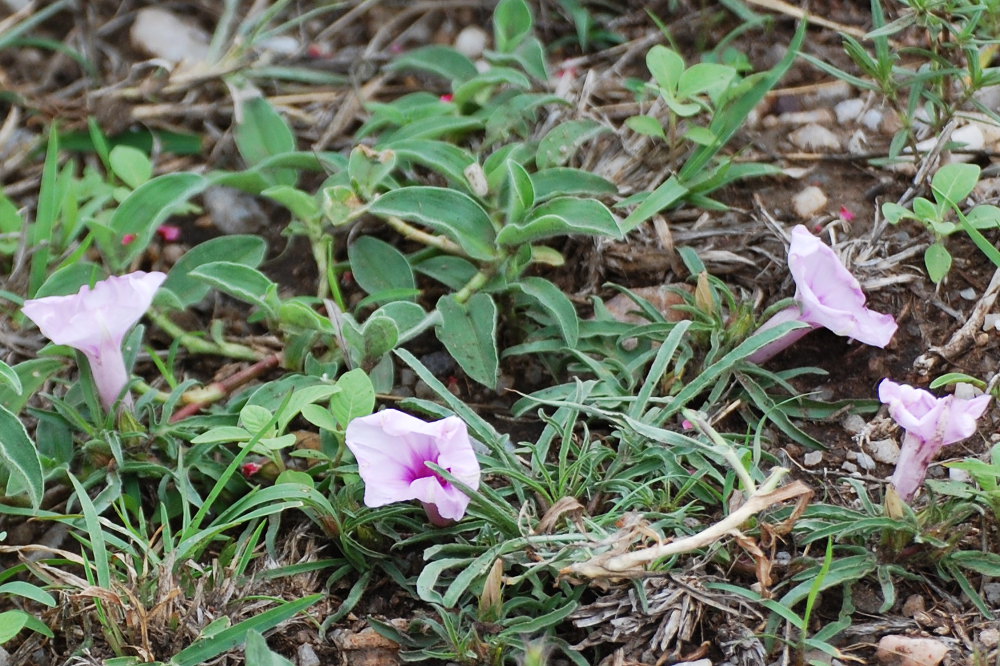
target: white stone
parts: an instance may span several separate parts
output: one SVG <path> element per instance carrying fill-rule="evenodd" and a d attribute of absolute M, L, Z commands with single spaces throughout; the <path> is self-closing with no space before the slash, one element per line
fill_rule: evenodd
<path fill-rule="evenodd" d="M 867 425 L 863 417 L 857 414 L 848 414 L 841 422 L 843 428 L 850 434 L 856 434 L 862 431 Z"/>
<path fill-rule="evenodd" d="M 977 293 L 975 289 L 971 287 L 959 291 L 959 294 L 963 299 L 972 301 L 977 299 Z"/>
<path fill-rule="evenodd" d="M 884 119 L 884 115 L 879 109 L 870 109 L 862 115 L 860 123 L 870 130 L 878 130 Z"/>
<path fill-rule="evenodd" d="M 130 37 L 135 47 L 152 56 L 175 64 L 184 61 L 191 63 L 204 60 L 208 56 L 209 38 L 208 34 L 197 27 L 184 21 L 169 11 L 155 7 L 147 7 L 138 11 L 130 31 Z"/>
<path fill-rule="evenodd" d="M 841 468 L 850 474 L 854 474 L 854 473 L 858 472 L 858 465 L 848 461 L 842 462 Z"/>
<path fill-rule="evenodd" d="M 803 456 L 803 464 L 808 467 L 814 467 L 823 462 L 823 451 L 810 451 Z"/>
<path fill-rule="evenodd" d="M 838 123 L 843 124 L 849 123 L 855 121 L 862 113 L 865 105 L 863 100 L 859 98 L 854 98 L 840 101 L 834 108 Z"/>
<path fill-rule="evenodd" d="M 841 141 L 833 132 L 825 127 L 814 123 L 811 123 L 797 129 L 789 135 L 789 140 L 796 146 L 804 150 L 827 150 L 836 151 L 841 149 Z"/>
<path fill-rule="evenodd" d="M 1000 330 L 1000 314 L 991 313 L 984 316 L 983 331 Z"/>
<path fill-rule="evenodd" d="M 870 455 L 860 451 L 857 456 L 857 464 L 862 470 L 871 471 L 875 469 L 876 465 L 875 461 Z"/>
<path fill-rule="evenodd" d="M 709 659 L 705 658 L 694 661 L 678 662 L 673 666 L 713 666 L 713 662 Z"/>
<path fill-rule="evenodd" d="M 954 394 L 956 398 L 966 400 L 974 398 L 983 395 L 983 391 L 973 384 L 966 382 L 958 382 L 954 384 Z"/>
<path fill-rule="evenodd" d="M 804 189 L 794 196 L 792 200 L 793 208 L 798 216 L 803 219 L 809 219 L 823 209 L 826 205 L 828 201 L 827 197 L 823 191 L 819 187 L 813 186 L 809 186 Z"/>
<path fill-rule="evenodd" d="M 987 628 L 980 632 L 979 637 L 979 642 L 988 649 L 994 649 L 1000 642 L 1000 629 L 994 628 Z"/>
<path fill-rule="evenodd" d="M 942 662 L 947 655 L 949 650 L 947 646 L 940 641 L 930 638 L 911 637 L 900 635 L 888 635 L 882 637 L 878 644 L 876 655 L 877 662 L 886 666 L 936 666 Z"/>
<path fill-rule="evenodd" d="M 899 460 L 900 450 L 898 445 L 893 439 L 885 439 L 881 440 L 876 440 L 867 442 L 867 448 L 872 457 L 875 461 L 887 464 L 893 465 Z"/>
<path fill-rule="evenodd" d="M 487 32 L 479 26 L 467 26 L 459 32 L 455 39 L 454 48 L 460 53 L 471 59 L 475 60 L 481 56 L 486 48 L 489 38 Z"/>
<path fill-rule="evenodd" d="M 971 482 L 972 478 L 970 473 L 963 469 L 948 467 L 948 473 L 949 479 L 952 481 L 967 483 Z"/>
<path fill-rule="evenodd" d="M 301 644 L 297 651 L 297 666 L 321 666 L 321 661 L 312 646 L 308 644 Z"/>

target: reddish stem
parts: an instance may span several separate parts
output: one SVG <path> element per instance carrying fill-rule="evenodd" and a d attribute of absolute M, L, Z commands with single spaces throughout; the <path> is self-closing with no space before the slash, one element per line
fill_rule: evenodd
<path fill-rule="evenodd" d="M 170 422 L 174 423 L 194 415 L 210 404 L 227 396 L 238 388 L 268 371 L 279 366 L 282 360 L 282 354 L 275 353 L 232 375 L 220 381 L 212 383 L 200 389 L 195 389 L 185 393 L 185 397 L 191 397 L 195 400 L 187 404 L 172 415 Z"/>

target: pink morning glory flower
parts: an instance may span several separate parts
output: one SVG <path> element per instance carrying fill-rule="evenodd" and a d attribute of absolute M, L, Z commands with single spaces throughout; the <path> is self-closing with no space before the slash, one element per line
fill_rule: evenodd
<path fill-rule="evenodd" d="M 788 259 L 789 269 L 796 284 L 796 305 L 779 312 L 761 326 L 761 331 L 789 321 L 802 321 L 810 327 L 796 329 L 750 356 L 748 360 L 758 363 L 766 361 L 814 329 L 824 327 L 839 335 L 850 337 L 864 343 L 882 348 L 888 344 L 898 327 L 891 315 L 876 312 L 865 307 L 866 298 L 856 278 L 846 269 L 832 249 L 810 233 L 803 225 L 797 225 L 792 231 Z"/>
<path fill-rule="evenodd" d="M 126 334 L 148 309 L 156 291 L 167 277 L 165 273 L 137 271 L 123 276 L 113 276 L 98 282 L 92 287 L 85 285 L 74 295 L 45 297 L 25 301 L 22 310 L 39 328 L 44 335 L 56 344 L 67 345 L 79 350 L 87 357 L 102 403 L 109 410 L 128 383 L 129 377 L 125 367 L 121 345 Z"/>
<path fill-rule="evenodd" d="M 416 499 L 421 501 L 430 521 L 441 527 L 462 518 L 470 501 L 467 495 L 426 465 L 429 461 L 444 469 L 468 487 L 478 489 L 480 469 L 465 422 L 454 416 L 428 423 L 395 409 L 387 409 L 377 413 L 352 420 L 346 430 L 346 445 L 357 458 L 360 474 L 365 484 L 364 503 L 371 508 L 397 502 Z"/>
<path fill-rule="evenodd" d="M 949 395 L 940 399 L 927 391 L 884 379 L 879 386 L 879 399 L 888 406 L 889 414 L 905 431 L 899 459 L 891 481 L 904 501 L 909 501 L 924 480 L 929 465 L 937 453 L 943 446 L 964 440 L 976 432 L 976 420 L 983 414 L 991 398 L 988 393 L 968 400 Z"/>

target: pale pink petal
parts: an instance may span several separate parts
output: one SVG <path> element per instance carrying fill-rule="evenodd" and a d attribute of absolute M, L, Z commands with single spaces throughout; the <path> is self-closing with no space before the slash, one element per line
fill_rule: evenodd
<path fill-rule="evenodd" d="M 478 488 L 480 470 L 465 423 L 455 416 L 429 423 L 397 410 L 388 409 L 371 415 L 352 420 L 346 431 L 346 444 L 358 460 L 359 472 L 365 484 L 365 504 L 374 507 L 394 502 L 416 499 L 422 502 L 432 523 L 441 524 L 442 520 L 459 520 L 464 514 L 470 498 L 427 465 L 432 462 L 471 488 Z"/>
<path fill-rule="evenodd" d="M 905 431 L 901 452 L 891 481 L 904 501 L 910 500 L 925 478 L 927 469 L 941 448 L 964 439 L 974 434 L 977 427 L 976 420 L 983 414 L 992 397 L 988 394 L 969 399 L 963 399 L 950 396 L 939 398 L 924 390 L 899 384 L 885 378 L 879 385 L 879 399 L 887 405 L 890 415 Z"/>
<path fill-rule="evenodd" d="M 845 268 L 831 248 L 814 236 L 801 224 L 792 229 L 788 260 L 789 269 L 795 281 L 797 308 L 789 308 L 780 312 L 762 325 L 759 330 L 765 330 L 787 321 L 800 320 L 813 328 L 824 327 L 839 335 L 850 337 L 864 343 L 885 348 L 898 328 L 892 315 L 878 313 L 865 307 L 866 298 L 854 276 Z M 749 357 L 750 361 L 757 363 L 764 362 L 799 339 L 812 329 L 795 329 Z"/>
<path fill-rule="evenodd" d="M 754 363 L 763 363 L 793 344 L 819 326 L 813 325 L 793 330 L 774 341 L 766 345 L 747 358 Z M 792 321 L 802 321 L 801 313 L 797 305 L 780 311 L 774 315 L 758 328 L 756 332 L 763 332 L 784 323 Z"/>
<path fill-rule="evenodd" d="M 109 409 L 128 382 L 121 346 L 126 333 L 142 316 L 151 304 L 156 291 L 166 278 L 164 273 L 139 271 L 123 276 L 113 276 L 98 282 L 92 287 L 85 285 L 75 295 L 46 297 L 26 301 L 21 309 L 25 315 L 34 321 L 44 335 L 55 343 L 75 347 L 87 356 L 102 402 Z"/>
<path fill-rule="evenodd" d="M 801 308 L 803 321 L 827 328 L 839 335 L 850 337 L 870 345 L 884 347 L 889 343 L 897 328 L 893 316 L 872 311 L 865 307 L 866 299 L 857 280 L 843 265 L 832 249 L 810 233 L 803 225 L 797 225 L 793 230 L 788 259 L 789 268 L 797 287 L 796 298 Z"/>

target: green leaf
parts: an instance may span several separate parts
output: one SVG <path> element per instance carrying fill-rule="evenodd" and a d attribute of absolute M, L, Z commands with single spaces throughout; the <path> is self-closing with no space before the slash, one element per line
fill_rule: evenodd
<path fill-rule="evenodd" d="M 0 384 L 4 384 L 10 387 L 16 395 L 22 395 L 23 389 L 20 379 L 14 369 L 4 361 L 0 360 Z"/>
<path fill-rule="evenodd" d="M 648 115 L 636 115 L 626 119 L 625 123 L 628 128 L 640 134 L 666 140 L 666 136 L 661 122 L 655 117 Z"/>
<path fill-rule="evenodd" d="M 407 139 L 381 143 L 384 147 L 394 151 L 400 161 L 415 163 L 431 169 L 448 178 L 452 185 L 458 185 L 468 190 L 468 183 L 465 173 L 466 169 L 476 162 L 475 157 L 467 151 L 449 142 L 425 139 Z"/>
<path fill-rule="evenodd" d="M 531 80 L 523 73 L 515 69 L 507 67 L 493 67 L 455 88 L 453 97 L 454 104 L 460 107 L 472 102 L 481 92 L 490 90 L 497 86 L 508 85 L 517 89 L 526 90 L 531 88 Z"/>
<path fill-rule="evenodd" d="M 371 316 L 366 321 L 362 329 L 362 355 L 362 364 L 371 364 L 380 359 L 395 347 L 399 339 L 399 330 L 394 320 L 383 316 Z"/>
<path fill-rule="evenodd" d="M 987 229 L 995 229 L 1000 227 L 1000 207 L 993 205 L 986 204 L 976 206 L 966 215 L 966 219 L 972 227 L 980 230 Z"/>
<path fill-rule="evenodd" d="M 520 221 L 527 210 L 534 206 L 534 189 L 529 174 L 520 164 L 513 160 L 507 160 L 508 175 L 507 184 L 507 196 L 506 219 L 507 223 L 515 223 Z"/>
<path fill-rule="evenodd" d="M 437 309 L 441 316 L 441 323 L 437 330 L 438 337 L 469 377 L 485 386 L 495 389 L 497 384 L 499 360 L 496 338 L 497 308 L 491 297 L 487 294 L 480 292 L 475 294 L 465 303 L 459 303 L 453 295 L 447 295 L 438 300 Z"/>
<path fill-rule="evenodd" d="M 474 63 L 467 57 L 451 47 L 438 45 L 431 45 L 418 48 L 400 55 L 385 68 L 391 71 L 411 69 L 422 70 L 436 74 L 453 82 L 461 82 L 469 79 L 477 75 L 478 71 Z"/>
<path fill-rule="evenodd" d="M 558 196 L 567 196 L 572 195 L 598 197 L 608 195 L 617 195 L 618 187 L 613 183 L 604 178 L 590 172 L 580 169 L 565 167 L 554 167 L 532 173 L 531 177 L 537 203 Z"/>
<path fill-rule="evenodd" d="M 736 71 L 730 66 L 712 63 L 696 63 L 682 73 L 679 80 L 677 91 L 678 97 L 685 99 L 701 94 L 706 94 L 713 100 L 717 99 L 731 84 L 736 76 Z"/>
<path fill-rule="evenodd" d="M 409 140 L 429 140 L 452 135 L 459 135 L 482 129 L 484 124 L 482 120 L 477 118 L 464 116 L 447 115 L 435 117 L 425 118 L 407 123 L 382 137 L 377 145 L 381 149 L 400 141 Z"/>
<path fill-rule="evenodd" d="M 943 244 L 939 243 L 934 243 L 928 247 L 924 254 L 925 265 L 928 271 L 928 275 L 934 284 L 938 284 L 942 281 L 949 271 L 952 264 L 952 258 L 950 254 Z"/>
<path fill-rule="evenodd" d="M 19 610 L 11 610 L 9 611 L 0 612 L 0 645 L 4 644 L 16 636 L 24 627 L 29 616 L 26 612 Z"/>
<path fill-rule="evenodd" d="M 16 414 L 22 410 L 29 400 L 49 379 L 56 372 L 64 367 L 64 360 L 57 358 L 35 358 L 20 363 L 13 367 L 21 386 L 21 392 L 15 392 L 10 387 L 0 384 L 0 405 L 5 406 L 12 412 Z"/>
<path fill-rule="evenodd" d="M 111 168 L 116 176 L 129 187 L 133 189 L 137 188 L 152 177 L 153 167 L 149 157 L 139 149 L 123 145 L 119 145 L 112 148 L 108 156 Z"/>
<path fill-rule="evenodd" d="M 425 325 L 428 317 L 426 311 L 417 303 L 399 300 L 387 303 L 374 312 L 371 316 L 384 316 L 390 318 L 396 323 L 399 333 L 399 343 L 404 342 L 427 329 L 429 324 Z"/>
<path fill-rule="evenodd" d="M 282 603 L 276 607 L 253 616 L 227 629 L 222 630 L 210 638 L 200 639 L 176 655 L 168 662 L 169 666 L 197 666 L 243 643 L 249 631 L 268 631 L 324 598 L 324 594 L 318 593 L 294 601 Z"/>
<path fill-rule="evenodd" d="M 525 222 L 520 224 L 506 225 L 497 236 L 496 241 L 503 245 L 519 245 L 536 241 L 545 238 L 570 234 L 583 234 L 604 235 L 619 238 L 623 236 L 617 218 L 600 201 L 570 197 L 559 197 L 551 200 L 536 207 Z"/>
<path fill-rule="evenodd" d="M 262 634 L 257 631 L 251 631 L 246 634 L 245 657 L 246 663 L 256 666 L 295 666 L 293 662 L 270 650 Z"/>
<path fill-rule="evenodd" d="M 108 276 L 101 267 L 88 261 L 77 261 L 61 268 L 50 274 L 35 293 L 35 299 L 50 296 L 60 296 L 76 294 L 83 285 L 92 285 Z"/>
<path fill-rule="evenodd" d="M 572 302 L 563 291 L 550 281 L 539 277 L 525 277 L 513 285 L 535 300 L 540 306 L 551 314 L 564 339 L 569 347 L 576 347 L 579 341 L 579 318 Z"/>
<path fill-rule="evenodd" d="M 889 223 L 896 224 L 903 219 L 914 217 L 912 212 L 905 207 L 893 202 L 884 202 L 881 209 L 883 215 Z"/>
<path fill-rule="evenodd" d="M 344 428 L 339 425 L 337 419 L 331 414 L 330 410 L 315 404 L 310 404 L 303 407 L 301 411 L 302 417 L 312 424 L 319 428 L 325 429 L 331 432 L 336 432 L 340 431 Z"/>
<path fill-rule="evenodd" d="M 189 273 L 191 277 L 199 279 L 237 299 L 257 306 L 272 316 L 274 315 L 272 304 L 276 299 L 277 285 L 257 269 L 230 261 L 217 261 L 204 264 Z"/>
<path fill-rule="evenodd" d="M 343 430 L 353 419 L 369 415 L 374 411 L 376 400 L 376 394 L 371 380 L 363 370 L 355 369 L 345 373 L 338 378 L 336 386 L 341 390 L 330 399 L 330 411 Z"/>
<path fill-rule="evenodd" d="M 424 260 L 418 263 L 414 267 L 416 271 L 433 279 L 456 291 L 462 288 L 477 272 L 476 267 L 466 259 L 450 255 L 438 255 Z"/>
<path fill-rule="evenodd" d="M 951 163 L 940 168 L 935 174 L 932 180 L 931 185 L 936 200 L 940 203 L 948 203 L 958 206 L 970 194 L 978 181 L 981 171 L 979 166 L 975 164 L 959 163 Z"/>
<path fill-rule="evenodd" d="M 180 172 L 158 176 L 138 187 L 121 203 L 112 216 L 109 224 L 114 237 L 101 239 L 103 248 L 122 268 L 132 262 L 146 250 L 157 227 L 191 198 L 205 190 L 210 182 L 200 174 Z M 135 236 L 135 240 L 125 246 L 121 246 L 121 239 L 131 234 Z"/>
<path fill-rule="evenodd" d="M 36 446 L 31 440 L 24 426 L 18 417 L 4 406 L 0 404 L 0 459 L 9 476 L 7 492 L 13 494 L 10 486 L 16 484 L 21 491 L 25 492 L 32 506 L 38 508 L 42 500 L 44 489 L 44 477 Z"/>
<path fill-rule="evenodd" d="M 533 22 L 530 9 L 525 0 L 501 0 L 497 5 L 493 15 L 494 27 L 494 39 L 497 50 L 503 53 L 512 53 L 531 32 Z"/>
<path fill-rule="evenodd" d="M 690 192 L 687 187 L 681 183 L 677 176 L 673 175 L 666 181 L 660 185 L 642 201 L 622 223 L 622 231 L 626 233 L 636 228 L 643 222 L 662 210 L 671 206 Z"/>
<path fill-rule="evenodd" d="M 651 74 L 658 85 L 671 93 L 675 93 L 685 66 L 683 58 L 676 52 L 662 45 L 655 45 L 646 53 L 646 65 Z"/>
<path fill-rule="evenodd" d="M 392 245 L 372 236 L 359 236 L 348 248 L 348 255 L 351 271 L 359 286 L 369 294 L 376 294 L 384 291 L 398 289 L 415 289 L 416 283 L 412 269 L 406 256 Z"/>
<path fill-rule="evenodd" d="M 242 120 L 236 124 L 235 139 L 239 152 L 250 166 L 256 165 L 270 157 L 294 151 L 296 147 L 294 133 L 286 121 L 271 105 L 264 97 L 251 97 L 242 99 L 239 105 L 240 113 L 236 116 Z M 297 179 L 297 171 L 286 168 L 270 170 L 265 176 L 275 184 L 294 185 Z"/>
<path fill-rule="evenodd" d="M 539 169 L 565 165 L 576 153 L 581 146 L 595 137 L 612 131 L 610 128 L 594 120 L 586 119 L 561 123 L 551 130 L 540 140 L 536 157 L 536 163 Z"/>
<path fill-rule="evenodd" d="M 16 205 L 0 192 L 0 235 L 6 235 L 10 233 L 11 237 L 0 241 L 0 254 L 10 255 L 14 253 L 18 246 L 18 237 L 24 230 L 24 223 L 19 213 Z"/>
<path fill-rule="evenodd" d="M 379 186 L 393 170 L 396 165 L 396 155 L 392 150 L 374 151 L 365 145 L 358 145 L 351 151 L 348 163 L 348 175 L 353 185 L 363 198 L 368 199 L 372 197 Z"/>
<path fill-rule="evenodd" d="M 271 199 L 281 204 L 290 211 L 293 217 L 306 222 L 316 219 L 321 213 L 319 204 L 314 196 L 289 185 L 277 185 L 262 190 L 260 195 Z"/>
<path fill-rule="evenodd" d="M 495 246 L 496 236 L 491 219 L 484 209 L 468 195 L 446 188 L 414 186 L 400 188 L 387 192 L 370 204 L 369 211 L 375 215 L 394 216 L 405 220 L 422 224 L 443 234 L 455 242 L 473 259 L 488 261 L 495 258 Z"/>
<path fill-rule="evenodd" d="M 55 607 L 57 603 L 54 597 L 48 592 L 35 585 L 22 581 L 14 581 L 0 585 L 0 594 L 16 595 L 32 600 L 49 607 Z"/>
<path fill-rule="evenodd" d="M 168 276 L 161 289 L 166 289 L 174 294 L 182 307 L 188 307 L 201 301 L 210 292 L 211 286 L 191 276 L 191 272 L 201 266 L 220 261 L 225 261 L 252 267 L 258 267 L 266 255 L 267 244 L 261 237 L 248 235 L 227 235 L 212 239 L 199 244 L 184 254 L 170 270 Z"/>

